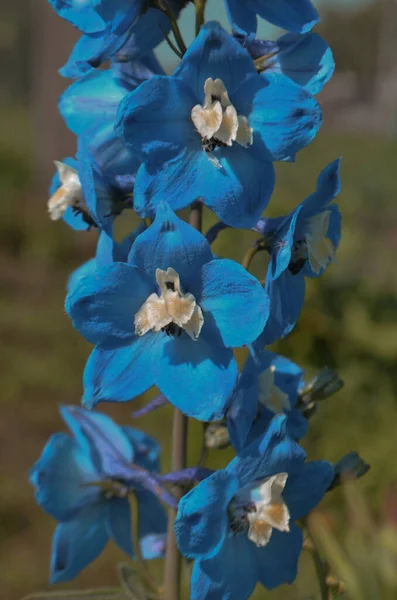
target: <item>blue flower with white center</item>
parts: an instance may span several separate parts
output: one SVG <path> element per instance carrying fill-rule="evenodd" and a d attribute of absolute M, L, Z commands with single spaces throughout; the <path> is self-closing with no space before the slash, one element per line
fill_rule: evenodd
<path fill-rule="evenodd" d="M 146 488 L 143 477 L 136 479 L 134 468 L 140 473 L 156 472 L 159 468 L 159 448 L 157 442 L 142 432 L 128 427 L 119 427 L 106 415 L 85 410 L 78 407 L 69 406 L 61 409 L 62 416 L 72 432 L 72 436 L 60 432 L 51 436 L 40 458 L 31 470 L 30 479 L 36 490 L 36 499 L 39 505 L 59 522 L 54 534 L 51 564 L 51 584 L 71 580 L 101 553 L 110 537 L 129 556 L 134 556 L 131 534 L 131 516 L 128 495 L 134 493 L 139 505 L 138 533 L 148 558 L 162 556 L 163 550 L 146 542 L 153 536 L 163 536 L 166 530 L 166 519 L 165 512 L 156 496 Z"/>
<path fill-rule="evenodd" d="M 289 436 L 295 439 L 301 439 L 306 433 L 309 424 L 300 411 L 294 408 L 298 399 L 298 394 L 303 382 L 303 371 L 291 361 L 281 356 L 268 351 L 264 351 L 256 361 L 249 356 L 239 378 L 238 382 L 226 414 L 230 439 L 236 451 L 239 452 L 247 445 L 263 434 L 275 414 L 285 414 L 287 431 Z"/>
<path fill-rule="evenodd" d="M 309 513 L 319 502 L 332 482 L 334 473 L 331 463 L 323 461 L 305 463 L 305 452 L 286 433 L 286 416 L 276 416 L 272 420 L 266 433 L 241 452 L 224 470 L 219 470 L 199 484 L 180 500 L 175 526 L 178 545 L 183 555 L 195 560 L 191 580 L 191 600 L 244 600 L 249 598 L 258 581 L 270 590 L 284 583 L 292 583 L 296 576 L 297 564 L 302 546 L 302 533 L 294 522 Z"/>
<path fill-rule="evenodd" d="M 163 203 L 158 206 L 155 222 L 135 240 L 127 263 L 117 263 L 100 268 L 80 281 L 80 285 L 70 292 L 66 301 L 66 308 L 75 326 L 88 340 L 96 345 L 87 363 L 84 376 L 85 391 L 83 400 L 86 406 L 92 406 L 101 401 L 127 401 L 141 394 L 153 385 L 157 386 L 167 399 L 186 414 L 204 421 L 222 418 L 237 377 L 237 367 L 231 348 L 248 344 L 257 338 L 267 319 L 268 301 L 261 284 L 240 265 L 228 259 L 215 259 L 204 236 L 175 216 L 167 204 Z"/>
<path fill-rule="evenodd" d="M 124 54 L 124 49 L 128 47 L 131 58 L 144 57 L 164 39 L 164 34 L 168 34 L 170 30 L 170 22 L 168 16 L 162 11 L 156 8 L 150 8 L 147 0 L 110 0 L 97 2 L 95 7 L 88 16 L 74 4 L 73 21 L 61 12 L 60 8 L 66 4 L 71 5 L 64 0 L 50 0 L 60 16 L 70 21 L 84 34 L 76 44 L 67 62 L 60 70 L 61 76 L 73 78 L 78 78 L 92 71 L 110 59 L 117 58 L 119 53 Z M 188 0 L 169 0 L 169 4 L 176 18 Z M 98 13 L 102 16 L 101 21 L 98 20 Z"/>
<path fill-rule="evenodd" d="M 153 216 L 165 192 L 168 201 L 174 210 L 179 210 L 199 198 L 226 223 L 235 227 L 252 227 L 269 201 L 274 185 L 273 161 L 287 158 L 308 144 L 315 136 L 321 124 L 321 112 L 317 102 L 303 89 L 281 74 L 258 75 L 251 57 L 245 49 L 216 22 L 206 24 L 188 50 L 172 77 L 153 77 L 123 99 L 119 107 L 116 131 L 143 162 L 137 174 L 135 185 L 135 210 L 142 216 Z"/>
<path fill-rule="evenodd" d="M 334 71 L 335 65 L 331 49 L 322 37 L 315 33 L 297 34 L 289 33 L 282 36 L 276 41 L 254 39 L 248 42 L 243 36 L 235 36 L 249 52 L 254 60 L 257 71 L 266 75 L 270 73 L 282 73 L 313 95 L 318 94 L 331 77 Z"/>
<path fill-rule="evenodd" d="M 310 0 L 225 0 L 226 8 L 228 16 L 234 31 L 249 38 L 254 38 L 257 30 L 257 16 L 258 16 L 283 29 L 296 33 L 307 33 L 319 21 L 319 17 Z"/>
<path fill-rule="evenodd" d="M 133 204 L 132 193 L 128 193 L 115 186 L 112 178 L 108 179 L 95 162 L 87 147 L 87 140 L 82 135 L 79 139 L 79 149 L 76 160 L 68 158 L 62 162 L 54 161 L 57 171 L 52 181 L 50 189 L 50 197 L 48 201 L 48 210 L 50 218 L 55 221 L 62 218 L 68 225 L 77 230 L 86 230 L 94 226 L 106 231 L 111 235 L 114 217 L 118 215 L 126 208 L 132 208 Z"/>
<path fill-rule="evenodd" d="M 316 191 L 309 196 L 286 217 L 271 219 L 260 218 L 255 229 L 264 235 L 267 242 L 271 259 L 266 278 L 265 287 L 270 299 L 270 314 L 263 333 L 254 345 L 254 349 L 259 351 L 265 346 L 288 334 L 296 324 L 303 306 L 305 293 L 305 277 L 314 278 L 320 276 L 333 260 L 341 238 L 341 216 L 337 204 L 330 204 L 339 193 L 341 188 L 340 173 L 340 158 L 329 164 L 318 177 Z"/>

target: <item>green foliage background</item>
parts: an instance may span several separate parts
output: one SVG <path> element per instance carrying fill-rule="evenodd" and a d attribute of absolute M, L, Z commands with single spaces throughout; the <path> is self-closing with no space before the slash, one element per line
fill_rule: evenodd
<path fill-rule="evenodd" d="M 359 483 L 374 512 L 381 512 L 385 493 L 397 477 L 396 444 L 397 403 L 396 398 L 397 321 L 395 256 L 397 248 L 397 180 L 395 171 L 397 144 L 395 140 L 362 136 L 334 135 L 322 132 L 311 146 L 300 154 L 297 164 L 279 164 L 277 185 L 268 214 L 279 214 L 289 210 L 313 190 L 318 173 L 331 160 L 342 154 L 343 190 L 338 200 L 344 219 L 342 243 L 337 256 L 338 260 L 321 279 L 309 282 L 305 307 L 298 325 L 290 336 L 277 344 L 276 349 L 304 366 L 310 375 L 323 366 L 335 367 L 345 380 L 345 388 L 336 396 L 324 402 L 315 416 L 304 444 L 311 458 L 325 458 L 333 461 L 354 448 L 372 465 L 371 472 Z M 49 434 L 64 428 L 58 413 L 58 404 L 80 402 L 82 372 L 90 347 L 72 327 L 63 309 L 66 282 L 69 273 L 94 252 L 96 234 L 75 234 L 61 223 L 52 224 L 46 216 L 46 198 L 38 198 L 34 193 L 30 155 L 22 141 L 27 127 L 27 114 L 6 112 L 0 140 L 0 270 L 0 334 L 1 402 L 0 437 L 3 457 L 0 476 L 0 575 L 2 600 L 17 600 L 27 593 L 47 588 L 50 542 L 55 523 L 36 506 L 28 480 L 28 469 L 38 457 Z M 114 586 L 116 582 L 115 564 L 124 558 L 110 543 L 104 554 L 69 587 Z M 270 594 L 260 590 L 255 597 L 282 600 L 315 597 L 317 590 L 310 561 L 303 556 L 299 578 L 293 587 L 285 586 Z M 169 451 L 171 428 L 171 410 L 163 409 L 135 424 L 161 440 L 164 450 L 163 469 L 170 468 Z M 252 233 L 224 232 L 213 246 L 217 254 L 240 260 L 253 237 Z M 336 532 L 341 531 L 347 521 L 340 491 L 326 497 L 323 505 Z M 154 395 L 154 390 L 144 398 L 124 405 L 104 405 L 100 407 L 122 423 L 130 422 L 130 411 Z M 189 461 L 192 465 L 198 458 L 201 442 L 201 425 L 193 422 L 189 441 Z M 231 457 L 230 450 L 211 454 L 210 465 L 221 467 Z M 266 261 L 264 255 L 257 255 L 252 269 L 261 280 L 265 277 Z M 206 212 L 205 225 L 209 226 L 214 217 Z M 134 223 L 127 218 L 124 231 Z"/>

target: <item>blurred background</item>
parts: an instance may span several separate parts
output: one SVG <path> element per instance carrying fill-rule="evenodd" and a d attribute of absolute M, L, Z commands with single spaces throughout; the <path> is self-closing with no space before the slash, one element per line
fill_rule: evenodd
<path fill-rule="evenodd" d="M 299 154 L 296 164 L 277 164 L 278 181 L 268 214 L 281 214 L 291 209 L 314 189 L 317 175 L 328 162 L 341 155 L 343 189 L 338 201 L 343 217 L 343 234 L 337 262 L 321 278 L 308 283 L 305 309 L 294 332 L 275 348 L 307 369 L 308 377 L 323 366 L 335 367 L 346 382 L 343 390 L 322 404 L 303 443 L 311 458 L 335 460 L 355 448 L 373 468 L 358 485 L 373 520 L 373 536 L 385 529 L 396 538 L 395 485 L 397 478 L 397 398 L 396 394 L 397 328 L 397 275 L 395 258 L 397 251 L 397 9 L 396 1 L 326 0 L 317 3 L 323 22 L 316 28 L 333 48 L 337 66 L 336 74 L 321 95 L 325 124 L 313 144 Z M 64 428 L 58 412 L 59 404 L 80 403 L 82 372 L 90 347 L 73 328 L 63 309 L 66 279 L 72 270 L 94 254 L 97 233 L 75 233 L 62 222 L 52 223 L 46 215 L 47 187 L 53 172 L 53 161 L 75 153 L 75 142 L 57 113 L 56 99 L 68 83 L 57 74 L 78 37 L 75 30 L 55 15 L 45 0 L 0 0 L 0 118 L 0 364 L 1 368 L 0 423 L 0 600 L 18 600 L 28 593 L 47 589 L 51 538 L 55 523 L 36 506 L 27 474 L 50 434 Z M 115 564 L 124 557 L 110 543 L 102 556 L 68 587 L 117 586 Z M 293 587 L 285 586 L 274 592 L 259 591 L 255 597 L 283 600 L 318 598 L 311 562 L 303 555 L 299 577 Z M 331 531 L 342 544 L 349 525 L 349 513 L 342 492 L 335 491 L 321 505 Z M 135 423 L 160 439 L 164 448 L 163 469 L 169 468 L 171 411 L 166 408 Z M 214 247 L 215 253 L 240 260 L 252 239 L 248 233 L 221 234 Z M 132 423 L 129 413 L 157 392 L 151 391 L 146 397 L 125 405 L 99 406 L 121 424 Z M 192 465 L 200 454 L 201 425 L 192 424 L 189 445 L 189 460 Z M 208 16 L 225 20 L 222 0 L 209 0 Z M 227 449 L 210 456 L 210 466 L 223 466 L 232 454 Z M 254 273 L 263 280 L 266 266 L 261 254 L 254 261 Z M 171 70 L 174 60 L 167 47 L 160 47 L 158 55 Z M 191 33 L 188 8 L 181 24 L 188 40 Z M 278 35 L 261 24 L 260 34 Z M 206 227 L 213 223 L 213 216 L 206 212 Z M 383 593 L 369 597 L 385 600 Z"/>

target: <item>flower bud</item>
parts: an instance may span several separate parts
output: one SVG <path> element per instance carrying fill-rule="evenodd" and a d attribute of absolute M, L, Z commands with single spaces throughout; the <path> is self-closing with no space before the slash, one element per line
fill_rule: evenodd
<path fill-rule="evenodd" d="M 358 479 L 367 473 L 371 466 L 365 462 L 356 451 L 352 451 L 340 459 L 334 466 L 335 475 L 333 480 L 329 489 L 330 490 L 342 484 L 346 480 Z"/>

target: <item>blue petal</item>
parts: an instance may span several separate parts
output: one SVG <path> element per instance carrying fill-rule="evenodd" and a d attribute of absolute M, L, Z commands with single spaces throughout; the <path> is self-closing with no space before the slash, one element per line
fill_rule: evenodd
<path fill-rule="evenodd" d="M 286 76 L 276 73 L 270 73 L 266 75 L 252 75 L 246 78 L 234 95 L 232 100 L 239 114 L 247 116 L 254 133 L 254 142 L 251 150 L 257 152 L 259 158 L 269 161 L 269 154 L 273 160 L 282 160 L 293 155 L 311 142 L 316 135 L 321 125 L 322 117 L 319 104 L 310 94 Z"/>
<path fill-rule="evenodd" d="M 84 373 L 84 390 L 83 403 L 87 408 L 91 408 L 101 401 L 127 401 L 147 391 L 154 383 L 153 368 L 152 361 L 156 361 L 156 348 L 158 340 L 156 335 L 148 333 L 140 338 L 133 338 L 131 343 L 113 350 L 95 347 L 87 362 Z"/>
<path fill-rule="evenodd" d="M 139 53 L 139 49 L 135 49 L 132 42 L 133 36 L 131 38 L 123 45 L 112 62 L 112 70 L 114 74 L 129 91 L 135 88 L 143 82 L 149 79 L 154 75 L 166 75 L 152 50 L 146 56 L 136 57 Z"/>
<path fill-rule="evenodd" d="M 101 267 L 80 281 L 80 285 L 69 293 L 66 299 L 66 311 L 72 319 L 74 327 L 92 343 L 110 343 L 119 344 L 134 337 L 134 316 L 145 301 L 154 290 L 145 277 L 136 267 L 122 263 L 116 263 L 111 265 Z"/>
<path fill-rule="evenodd" d="M 254 590 L 259 577 L 259 572 L 254 559 L 254 545 L 244 535 L 231 535 L 225 539 L 223 546 L 217 555 L 208 559 L 197 560 L 193 567 L 191 582 L 191 600 L 245 600 L 249 598 Z"/>
<path fill-rule="evenodd" d="M 244 148 L 236 144 L 229 148 L 217 148 L 212 154 L 218 162 L 218 167 L 211 162 L 207 154 L 202 148 L 199 136 L 195 134 L 192 144 L 172 160 L 164 165 L 155 166 L 143 164 L 137 174 L 135 190 L 135 207 L 140 216 L 153 216 L 159 203 L 164 197 L 164 189 L 167 190 L 167 200 L 174 210 L 182 209 L 199 197 L 223 221 L 232 227 L 253 227 L 267 205 L 273 190 L 275 178 L 273 166 L 269 163 L 258 159 L 252 148 Z M 271 160 L 268 152 L 265 160 Z"/>
<path fill-rule="evenodd" d="M 161 449 L 159 442 L 142 431 L 127 426 L 123 426 L 122 429 L 124 433 L 128 438 L 134 449 L 134 463 L 150 471 L 160 471 L 160 463 L 159 458 Z"/>
<path fill-rule="evenodd" d="M 104 174 L 108 186 L 112 186 L 118 190 L 127 194 L 133 192 L 136 175 L 140 165 L 140 162 L 130 149 L 117 137 L 114 131 L 114 121 L 107 122 L 106 120 L 85 131 L 86 148 L 97 166 L 100 172 Z M 124 202 L 127 204 L 127 197 Z"/>
<path fill-rule="evenodd" d="M 152 163 L 160 163 L 170 159 L 176 155 L 195 138 L 200 139 L 190 119 L 191 111 L 196 102 L 192 93 L 188 86 L 180 79 L 171 77 L 154 76 L 153 78 L 143 83 L 123 99 L 118 110 L 115 131 L 134 152 L 142 159 L 149 158 Z"/>
<path fill-rule="evenodd" d="M 273 418 L 265 434 L 256 440 L 249 446 L 242 451 L 226 468 L 228 472 L 233 473 L 238 477 L 240 486 L 241 487 L 257 479 L 265 478 L 277 473 L 283 472 L 292 473 L 301 471 L 306 455 L 303 449 L 286 434 L 286 425 L 287 421 L 285 416 L 278 415 Z"/>
<path fill-rule="evenodd" d="M 145 56 L 160 43 L 164 40 L 164 32 L 167 33 L 170 31 L 170 22 L 168 16 L 160 10 L 154 8 L 150 8 L 141 16 L 135 25 L 129 30 L 128 37 L 125 43 L 118 49 L 117 56 L 124 56 L 126 52 L 132 58 Z M 170 4 L 176 17 L 179 12 L 181 7 L 172 2 Z"/>
<path fill-rule="evenodd" d="M 90 443 L 91 453 L 96 456 L 95 463 L 100 465 L 100 469 L 103 477 L 118 477 L 119 465 L 123 466 L 134 461 L 134 448 L 122 428 L 115 424 L 113 420 L 107 415 L 94 411 L 89 411 L 77 406 L 63 407 L 62 414 L 66 421 L 73 431 L 78 428 L 80 431 Z"/>
<path fill-rule="evenodd" d="M 53 540 L 51 563 L 51 583 L 58 583 L 72 580 L 101 553 L 108 539 L 105 523 L 105 505 L 88 506 L 72 519 L 57 525 Z"/>
<path fill-rule="evenodd" d="M 334 477 L 334 470 L 330 462 L 324 461 L 314 461 L 304 464 L 300 472 L 293 473 L 288 478 L 286 486 L 283 495 L 284 500 L 289 509 L 292 521 L 297 520 L 302 518 L 315 508 L 329 488 Z"/>
<path fill-rule="evenodd" d="M 148 278 L 154 281 L 157 268 L 165 270 L 169 267 L 175 268 L 180 277 L 183 291 L 190 291 L 185 287 L 197 278 L 202 266 L 213 259 L 210 247 L 205 237 L 185 222 L 177 217 L 167 203 L 160 203 L 153 224 L 136 239 L 128 259 L 129 263 L 135 265 L 146 274 Z"/>
<path fill-rule="evenodd" d="M 84 505 L 95 503 L 100 493 L 96 487 L 81 485 L 98 480 L 99 476 L 88 454 L 83 452 L 75 440 L 63 433 L 58 433 L 51 436 L 44 449 L 40 458 L 30 471 L 30 480 L 36 489 L 36 501 L 45 511 L 59 520 L 70 518 Z"/>
<path fill-rule="evenodd" d="M 271 278 L 275 280 L 287 269 L 290 263 L 292 255 L 292 249 L 294 242 L 296 226 L 302 210 L 302 206 L 298 206 L 282 223 L 276 232 L 272 240 L 271 257 L 272 257 L 271 266 Z"/>
<path fill-rule="evenodd" d="M 268 299 L 261 285 L 256 278 L 251 275 L 239 264 L 227 259 L 216 259 L 203 266 L 202 273 L 202 291 L 197 290 L 197 294 L 192 290 L 204 314 L 204 323 L 209 317 L 211 324 L 211 328 L 215 328 L 216 332 L 221 337 L 223 345 L 234 348 L 242 346 L 254 341 L 264 328 L 268 316 L 269 306 Z M 206 335 L 211 335 L 208 329 Z"/>
<path fill-rule="evenodd" d="M 273 589 L 285 583 L 291 584 L 295 579 L 297 574 L 298 562 L 302 548 L 303 540 L 303 536 L 302 532 L 298 526 L 292 523 L 288 533 L 278 531 L 273 529 L 270 541 L 266 547 L 260 548 L 254 548 L 255 559 L 260 582 L 269 590 Z"/>
<path fill-rule="evenodd" d="M 73 271 L 69 277 L 67 285 L 67 290 L 68 292 L 79 285 L 81 280 L 87 276 L 95 272 L 97 268 L 97 262 L 95 258 L 89 260 L 84 263 L 79 267 Z"/>
<path fill-rule="evenodd" d="M 313 95 L 318 94 L 331 77 L 334 71 L 335 65 L 332 52 L 327 43 L 316 33 L 312 33 L 300 35 L 291 33 L 283 36 L 277 40 L 277 51 L 274 57 L 270 58 L 266 63 L 266 72 L 269 70 L 282 73 L 304 88 L 308 92 Z M 260 43 L 259 39 L 252 44 Z M 252 45 L 249 50 L 252 52 Z"/>
<path fill-rule="evenodd" d="M 140 539 L 141 550 L 143 559 L 146 560 L 150 560 L 158 558 L 162 558 L 165 556 L 167 536 L 165 533 L 161 535 L 147 535 Z"/>
<path fill-rule="evenodd" d="M 78 78 L 91 72 L 112 57 L 127 39 L 129 34 L 128 30 L 120 34 L 113 32 L 109 26 L 102 32 L 82 36 L 75 45 L 67 62 L 59 71 L 62 76 L 70 78 Z"/>
<path fill-rule="evenodd" d="M 208 22 L 201 28 L 200 32 L 188 49 L 181 62 L 174 73 L 174 77 L 180 77 L 193 88 L 195 101 L 190 107 L 190 111 L 197 102 L 201 104 L 204 100 L 204 84 L 207 78 L 221 78 L 230 96 L 248 74 L 256 74 L 255 66 L 248 52 L 227 32 L 216 22 Z"/>
<path fill-rule="evenodd" d="M 262 348 L 289 334 L 294 327 L 301 313 L 303 307 L 305 294 L 305 280 L 302 272 L 294 275 L 287 269 L 276 280 L 272 280 L 268 277 L 266 281 L 266 290 L 269 296 L 270 302 L 270 313 L 263 333 L 255 344 L 258 348 L 260 344 Z"/>
<path fill-rule="evenodd" d="M 301 218 L 307 218 L 316 214 L 324 210 L 327 206 L 340 192 L 341 188 L 340 169 L 341 159 L 339 158 L 327 165 L 320 174 L 317 181 L 316 191 L 304 200 L 302 207 Z"/>
<path fill-rule="evenodd" d="M 240 376 L 234 393 L 231 399 L 229 407 L 226 414 L 228 430 L 231 442 L 236 452 L 240 452 L 246 444 L 247 438 L 257 415 L 259 393 L 257 381 L 257 377 L 252 375 L 247 368 L 247 362 Z"/>
<path fill-rule="evenodd" d="M 202 482 L 180 499 L 174 527 L 178 545 L 182 554 L 189 558 L 212 557 L 219 551 L 229 527 L 228 506 L 231 500 L 238 490 L 238 482 L 232 475 L 223 470 L 219 470 Z"/>
<path fill-rule="evenodd" d="M 307 33 L 320 20 L 317 12 L 313 6 L 310 0 L 277 0 L 277 3 L 273 0 L 255 0 L 251 3 L 259 16 L 273 24 L 286 30 L 298 33 Z"/>
<path fill-rule="evenodd" d="M 91 0 L 87 0 L 82 3 L 81 0 L 49 0 L 51 5 L 60 17 L 64 19 L 85 33 L 93 33 L 102 31 L 106 25 L 102 17 L 98 13 L 96 9 L 96 3 Z"/>
<path fill-rule="evenodd" d="M 114 122 L 118 105 L 122 99 L 129 91 L 115 78 L 111 70 L 93 72 L 73 83 L 62 95 L 59 101 L 59 110 L 67 125 L 70 130 L 77 135 L 79 135 L 89 128 L 101 121 L 107 120 Z"/>
<path fill-rule="evenodd" d="M 131 557 L 133 556 L 132 532 L 131 509 L 128 500 L 124 498 L 115 498 L 110 501 L 107 504 L 106 527 L 108 535 L 119 547 L 122 550 Z"/>
<path fill-rule="evenodd" d="M 138 529 L 139 539 L 141 540 L 150 535 L 157 535 L 165 534 L 167 530 L 167 517 L 163 506 L 158 499 L 152 492 L 144 490 L 136 490 L 136 496 L 139 507 L 139 512 Z"/>
<path fill-rule="evenodd" d="M 232 25 L 234 31 L 243 36 L 251 38 L 255 36 L 257 29 L 257 19 L 255 11 L 250 7 L 248 3 L 240 0 L 225 0 L 227 16 Z"/>
<path fill-rule="evenodd" d="M 184 332 L 181 337 L 167 338 L 163 333 L 164 340 L 162 353 L 152 367 L 155 373 L 155 384 L 171 403 L 187 415 L 206 422 L 219 419 L 223 417 L 237 377 L 237 367 L 232 351 L 226 348 L 221 348 L 207 343 L 201 335 L 197 341 L 191 340 Z"/>

